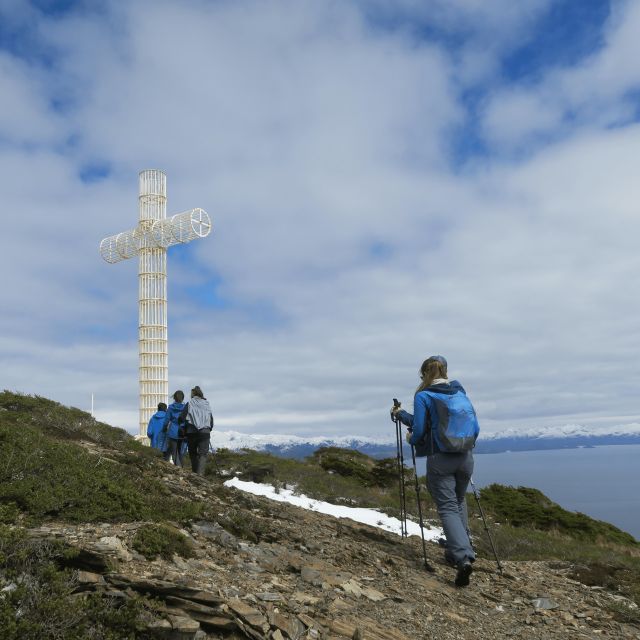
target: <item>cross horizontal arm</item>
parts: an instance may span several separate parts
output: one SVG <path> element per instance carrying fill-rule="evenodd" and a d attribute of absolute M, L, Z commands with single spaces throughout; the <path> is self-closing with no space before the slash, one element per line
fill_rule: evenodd
<path fill-rule="evenodd" d="M 150 227 L 145 229 L 140 226 L 135 229 L 123 232 L 103 239 L 100 244 L 100 253 L 105 262 L 114 263 L 137 256 L 142 249 L 149 248 L 165 248 L 177 244 L 186 243 L 199 238 L 204 238 L 211 232 L 212 226 L 211 220 L 207 212 L 200 208 L 196 208 L 185 212 L 176 214 L 169 218 L 154 221 Z"/>

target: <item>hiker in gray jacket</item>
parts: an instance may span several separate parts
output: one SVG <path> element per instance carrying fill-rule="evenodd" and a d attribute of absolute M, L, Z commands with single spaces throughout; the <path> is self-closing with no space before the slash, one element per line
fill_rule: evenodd
<path fill-rule="evenodd" d="M 210 445 L 210 433 L 214 425 L 212 411 L 210 405 L 199 386 L 195 386 L 191 391 L 191 397 L 179 416 L 178 422 L 183 428 L 186 435 L 191 463 L 193 472 L 204 475 L 207 457 Z"/>

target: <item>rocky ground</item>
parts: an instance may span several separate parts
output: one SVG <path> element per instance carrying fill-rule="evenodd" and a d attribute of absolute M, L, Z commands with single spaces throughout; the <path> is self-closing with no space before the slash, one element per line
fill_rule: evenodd
<path fill-rule="evenodd" d="M 195 557 L 147 560 L 132 548 L 133 536 L 144 523 L 85 525 L 52 522 L 30 530 L 30 536 L 61 539 L 82 551 L 77 559 L 77 592 L 98 591 L 116 601 L 148 593 L 158 601 L 157 611 L 147 628 L 158 638 L 177 639 L 234 638 L 313 639 L 348 638 L 391 640 L 414 638 L 462 639 L 467 638 L 640 638 L 640 626 L 615 621 L 610 606 L 622 597 L 604 589 L 586 586 L 569 578 L 570 564 L 561 562 L 505 562 L 502 576 L 490 558 L 478 558 L 469 588 L 458 589 L 453 586 L 454 570 L 445 565 L 437 545 L 428 544 L 428 554 L 437 571 L 429 574 L 424 568 L 419 537 L 402 542 L 398 536 L 347 520 L 341 520 L 227 489 L 217 482 L 168 466 L 164 481 L 174 493 L 206 501 L 235 526 L 224 528 L 216 521 L 202 521 L 182 530 L 195 547 Z M 244 531 L 238 537 L 228 530 Z"/>

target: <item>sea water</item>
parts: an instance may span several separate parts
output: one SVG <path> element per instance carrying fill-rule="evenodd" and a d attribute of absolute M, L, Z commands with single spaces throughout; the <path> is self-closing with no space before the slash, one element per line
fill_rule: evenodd
<path fill-rule="evenodd" d="M 480 454 L 475 455 L 474 481 L 479 488 L 496 482 L 503 485 L 532 487 L 538 489 L 565 509 L 582 512 L 594 518 L 606 521 L 629 533 L 640 540 L 640 445 L 613 445 L 589 448 Z"/>

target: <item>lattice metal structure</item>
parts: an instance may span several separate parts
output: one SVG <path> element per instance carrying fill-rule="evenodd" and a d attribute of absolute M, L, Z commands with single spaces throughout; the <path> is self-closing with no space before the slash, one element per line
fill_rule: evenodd
<path fill-rule="evenodd" d="M 146 170 L 139 173 L 139 223 L 137 228 L 103 239 L 100 244 L 100 254 L 106 262 L 113 263 L 138 256 L 139 266 L 139 436 L 145 438 L 149 419 L 156 412 L 158 402 L 167 402 L 169 393 L 168 386 L 167 280 L 167 248 L 173 245 L 184 243 L 209 235 L 212 225 L 208 214 L 204 210 L 197 208 L 166 218 L 166 175 L 161 170 Z"/>

